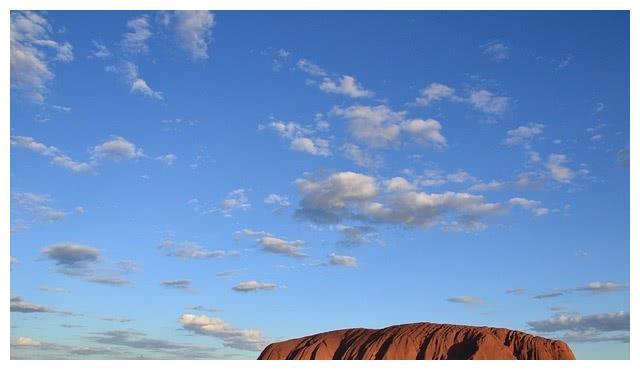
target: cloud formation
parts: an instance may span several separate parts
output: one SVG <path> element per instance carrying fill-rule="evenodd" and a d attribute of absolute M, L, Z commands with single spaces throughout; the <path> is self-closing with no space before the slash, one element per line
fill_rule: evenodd
<path fill-rule="evenodd" d="M 502 42 L 498 40 L 493 40 L 481 45 L 482 53 L 488 56 L 495 61 L 502 61 L 508 59 L 510 56 L 510 48 Z"/>
<path fill-rule="evenodd" d="M 380 148 L 398 145 L 403 136 L 408 140 L 436 148 L 442 148 L 447 146 L 447 142 L 442 132 L 442 125 L 436 119 L 406 119 L 406 111 L 394 111 L 385 105 L 372 106 L 355 105 L 347 107 L 334 107 L 330 113 L 347 121 L 348 125 L 348 130 L 355 139 L 375 148 Z"/>
<path fill-rule="evenodd" d="M 241 282 L 236 285 L 232 288 L 235 291 L 244 293 L 249 292 L 253 292 L 265 290 L 273 290 L 279 287 L 277 284 L 259 282 L 254 280 L 247 281 Z"/>
<path fill-rule="evenodd" d="M 59 62 L 68 63 L 74 60 L 72 44 L 66 42 L 60 42 L 53 39 L 54 32 L 52 26 L 41 13 L 29 11 L 11 11 L 10 16 L 10 87 L 27 100 L 36 103 L 42 103 L 46 100 L 47 85 L 55 76 L 50 67 L 50 62 Z"/>
<path fill-rule="evenodd" d="M 237 252 L 222 250 L 212 250 L 206 249 L 194 242 L 184 241 L 176 245 L 176 244 L 170 241 L 164 241 L 161 245 L 161 249 L 169 250 L 166 255 L 184 260 L 204 259 L 221 258 L 223 257 L 238 256 Z"/>
<path fill-rule="evenodd" d="M 328 93 L 346 95 L 353 98 L 361 98 L 370 97 L 374 95 L 372 91 L 364 89 L 360 83 L 358 83 L 354 76 L 344 75 L 335 79 L 325 77 L 319 85 L 319 89 Z"/>
<path fill-rule="evenodd" d="M 475 306 L 483 304 L 484 302 L 482 299 L 470 296 L 456 296 L 448 298 L 447 299 L 448 302 L 462 304 L 468 306 Z"/>
<path fill-rule="evenodd" d="M 630 327 L 630 317 L 629 312 L 620 311 L 608 313 L 591 315 L 571 314 L 560 314 L 549 319 L 532 321 L 526 322 L 533 330 L 541 332 L 554 332 L 568 330 L 582 331 L 591 329 L 605 332 L 610 331 L 629 331 Z"/>
<path fill-rule="evenodd" d="M 434 82 L 429 85 L 422 90 L 421 90 L 420 94 L 411 105 L 420 106 L 427 106 L 434 102 L 449 100 L 450 101 L 458 101 L 463 100 L 455 94 L 455 89 L 446 85 L 439 83 Z"/>
<path fill-rule="evenodd" d="M 334 253 L 333 253 L 329 255 L 329 263 L 332 265 L 338 266 L 357 267 L 358 265 L 357 259 L 355 257 L 344 255 L 338 255 Z"/>
<path fill-rule="evenodd" d="M 296 212 L 297 217 L 317 223 L 337 223 L 345 219 L 366 220 L 375 223 L 382 223 L 407 227 L 429 228 L 437 224 L 454 231 L 483 229 L 483 224 L 479 221 L 486 217 L 504 211 L 504 206 L 499 203 L 487 203 L 482 196 L 465 193 L 447 192 L 430 194 L 417 190 L 413 184 L 400 176 L 381 184 L 370 176 L 352 172 L 338 172 L 320 180 L 296 179 L 296 185 L 302 197 L 299 208 Z"/>
<path fill-rule="evenodd" d="M 52 158 L 52 163 L 55 165 L 65 168 L 74 172 L 89 172 L 92 168 L 92 164 L 80 162 L 73 160 L 56 147 L 52 146 L 48 146 L 42 143 L 36 141 L 33 137 L 25 136 L 11 136 L 10 142 L 11 146 L 21 148 L 27 149 L 41 155 Z"/>
<path fill-rule="evenodd" d="M 183 314 L 180 318 L 179 322 L 183 328 L 190 331 L 201 335 L 205 335 L 215 337 L 221 339 L 226 347 L 250 351 L 260 351 L 268 344 L 261 331 L 257 330 L 242 330 L 235 328 L 219 318 L 203 315 Z"/>

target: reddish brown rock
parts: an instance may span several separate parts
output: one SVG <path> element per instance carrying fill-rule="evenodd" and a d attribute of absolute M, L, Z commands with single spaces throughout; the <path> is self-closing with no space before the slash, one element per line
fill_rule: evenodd
<path fill-rule="evenodd" d="M 513 330 L 498 328 L 426 323 L 415 323 L 391 326 L 380 330 L 362 328 L 338 330 L 270 344 L 263 350 L 258 359 L 265 360 L 282 360 L 286 359 L 305 360 L 327 360 L 331 359 L 348 360 L 367 360 L 380 359 L 395 360 L 450 359 L 522 359 L 574 360 L 574 354 L 565 342 L 536 336 Z"/>

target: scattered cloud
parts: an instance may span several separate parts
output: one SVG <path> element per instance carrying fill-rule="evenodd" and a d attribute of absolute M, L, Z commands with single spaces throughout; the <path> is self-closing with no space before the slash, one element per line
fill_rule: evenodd
<path fill-rule="evenodd" d="M 130 284 L 130 281 L 126 278 L 119 275 L 132 271 L 121 270 L 98 270 L 98 262 L 102 260 L 101 251 L 96 248 L 72 242 L 54 244 L 41 250 L 42 257 L 55 262 L 58 272 L 73 277 L 78 277 L 93 283 L 112 286 L 125 286 Z"/>
<path fill-rule="evenodd" d="M 138 148 L 135 144 L 122 137 L 114 136 L 112 138 L 103 143 L 96 146 L 91 149 L 91 155 L 93 160 L 99 160 L 120 161 L 138 158 L 144 156 L 142 149 Z"/>
<path fill-rule="evenodd" d="M 100 320 L 112 322 L 125 323 L 131 322 L 132 320 L 126 317 L 120 316 L 107 316 L 105 317 L 101 317 Z"/>
<path fill-rule="evenodd" d="M 530 200 L 525 198 L 517 197 L 509 199 L 509 204 L 513 206 L 518 206 L 524 209 L 529 210 L 536 216 L 542 216 L 548 214 L 549 209 L 541 206 L 541 201 Z"/>
<path fill-rule="evenodd" d="M 241 188 L 231 191 L 223 201 L 221 210 L 223 214 L 228 215 L 234 210 L 237 209 L 244 210 L 249 209 L 251 205 L 246 194 L 246 190 Z"/>
<path fill-rule="evenodd" d="M 169 288 L 182 290 L 186 290 L 190 289 L 192 283 L 191 280 L 185 279 L 180 279 L 176 280 L 170 280 L 162 281 L 161 284 L 163 286 Z"/>
<path fill-rule="evenodd" d="M 171 241 L 171 245 L 167 244 L 167 240 L 161 244 L 161 249 L 168 249 L 167 256 L 175 257 L 184 260 L 204 259 L 219 258 L 233 256 L 238 256 L 237 252 L 222 250 L 212 250 L 206 249 L 194 242 L 184 241 L 177 245 Z"/>
<path fill-rule="evenodd" d="M 509 106 L 510 98 L 502 96 L 497 96 L 493 93 L 484 89 L 472 91 L 470 95 L 469 100 L 470 104 L 476 109 L 489 114 L 501 114 L 505 112 Z"/>
<path fill-rule="evenodd" d="M 12 192 L 11 197 L 12 205 L 14 205 L 20 209 L 26 211 L 33 217 L 39 221 L 47 223 L 51 223 L 62 220 L 69 214 L 63 211 L 57 210 L 51 207 L 50 204 L 52 201 L 48 195 L 25 192 Z"/>
<path fill-rule="evenodd" d="M 629 312 L 620 311 L 616 312 L 590 315 L 572 314 L 560 314 L 549 319 L 526 322 L 532 329 L 539 332 L 554 332 L 567 330 L 580 331 L 591 329 L 604 332 L 615 331 L 629 331 L 630 327 L 630 317 Z"/>
<path fill-rule="evenodd" d="M 355 98 L 364 98 L 373 96 L 373 92 L 365 89 L 356 80 L 354 76 L 344 75 L 336 80 L 325 76 L 323 80 L 319 85 L 320 90 L 329 93 L 345 95 Z"/>
<path fill-rule="evenodd" d="M 37 142 L 34 138 L 26 136 L 11 136 L 10 142 L 11 146 L 30 150 L 41 155 L 52 158 L 52 162 L 53 164 L 70 170 L 74 172 L 87 172 L 92 170 L 92 165 L 88 163 L 78 162 L 73 160 L 56 147 L 50 146 Z"/>
<path fill-rule="evenodd" d="M 144 15 L 143 16 L 130 20 L 126 24 L 128 31 L 123 34 L 122 42 L 122 46 L 125 52 L 132 54 L 143 54 L 148 52 L 149 48 L 146 41 L 152 36 L 151 26 L 148 20 L 148 16 Z"/>
<path fill-rule="evenodd" d="M 328 73 L 323 69 L 317 65 L 308 60 L 304 59 L 299 59 L 296 65 L 298 69 L 304 72 L 313 76 L 318 76 L 323 77 L 328 75 Z"/>
<path fill-rule="evenodd" d="M 144 79 L 140 77 L 139 69 L 137 65 L 130 61 L 124 61 L 118 66 L 111 65 L 106 67 L 105 71 L 119 74 L 123 77 L 125 82 L 129 87 L 131 93 L 143 95 L 156 100 L 164 100 L 163 92 L 152 89 Z"/>
<path fill-rule="evenodd" d="M 341 148 L 344 157 L 353 162 L 357 165 L 361 167 L 370 168 L 376 168 L 381 166 L 383 161 L 382 157 L 380 155 L 372 154 L 362 149 L 358 145 L 351 143 L 345 143 Z"/>
<path fill-rule="evenodd" d="M 468 306 L 475 306 L 483 304 L 484 302 L 482 299 L 470 296 L 456 296 L 448 298 L 447 299 L 448 302 L 462 304 Z"/>
<path fill-rule="evenodd" d="M 232 289 L 237 292 L 242 292 L 244 293 L 248 292 L 252 292 L 264 290 L 273 290 L 279 287 L 278 285 L 271 283 L 264 283 L 253 280 L 241 282 L 234 286 Z"/>
<path fill-rule="evenodd" d="M 212 12 L 205 10 L 193 10 L 191 11 L 183 11 L 165 12 L 164 26 L 171 26 L 174 32 L 178 42 L 178 46 L 185 50 L 193 60 L 204 60 L 209 58 L 208 47 L 212 40 L 212 29 L 215 25 L 215 17 Z"/>
<path fill-rule="evenodd" d="M 338 255 L 334 253 L 333 253 L 329 255 L 329 263 L 332 265 L 338 266 L 357 267 L 358 265 L 357 259 L 355 257 L 344 255 Z"/>
<path fill-rule="evenodd" d="M 262 248 L 265 251 L 278 254 L 282 254 L 290 257 L 299 258 L 303 258 L 308 256 L 302 252 L 304 241 L 298 240 L 288 241 L 271 235 L 267 235 L 259 238 L 257 242 Z"/>
<path fill-rule="evenodd" d="M 338 242 L 339 245 L 346 246 L 356 246 L 372 242 L 368 238 L 368 237 L 377 233 L 377 231 L 374 227 L 368 226 L 352 226 L 338 225 L 337 228 L 342 235 L 343 239 Z"/>
<path fill-rule="evenodd" d="M 33 339 L 29 337 L 18 337 L 15 341 L 13 345 L 17 346 L 26 347 L 36 347 L 41 345 L 41 342 Z"/>
<path fill-rule="evenodd" d="M 268 196 L 264 198 L 264 203 L 266 204 L 277 205 L 281 207 L 289 207 L 291 204 L 287 196 L 278 195 L 273 193 L 268 195 Z"/>
<path fill-rule="evenodd" d="M 296 212 L 297 217 L 319 223 L 337 223 L 344 219 L 367 220 L 376 223 L 383 223 L 408 227 L 428 228 L 439 223 L 454 231 L 477 230 L 484 226 L 478 219 L 503 211 L 504 207 L 499 203 L 487 203 L 483 196 L 457 192 L 434 193 L 430 194 L 416 190 L 406 179 L 399 177 L 380 185 L 373 177 L 353 172 L 341 172 L 332 174 L 323 180 L 297 179 L 296 184 L 301 195 L 300 207 Z"/>
<path fill-rule="evenodd" d="M 33 313 L 56 313 L 57 311 L 53 309 L 43 305 L 30 303 L 26 302 L 21 296 L 14 296 L 12 295 L 10 299 L 10 312 Z"/>
<path fill-rule="evenodd" d="M 328 140 L 315 136 L 317 129 L 310 126 L 303 126 L 295 122 L 273 121 L 266 125 L 259 125 L 258 130 L 270 129 L 275 132 L 282 138 L 289 140 L 290 144 L 290 149 L 318 156 L 331 156 L 330 143 Z"/>
<path fill-rule="evenodd" d="M 502 61 L 508 59 L 510 56 L 510 49 L 507 45 L 502 42 L 498 40 L 493 40 L 479 46 L 482 50 L 483 54 L 488 56 L 495 61 Z"/>
<path fill-rule="evenodd" d="M 10 87 L 27 100 L 36 103 L 42 103 L 46 100 L 47 85 L 55 76 L 50 67 L 50 63 L 55 62 L 70 63 L 74 58 L 72 45 L 67 42 L 60 42 L 53 39 L 54 32 L 52 26 L 41 13 L 29 11 L 13 11 L 9 14 L 11 19 L 10 28 Z"/>
<path fill-rule="evenodd" d="M 531 123 L 525 126 L 520 126 L 516 128 L 507 131 L 507 137 L 505 140 L 505 144 L 510 145 L 528 145 L 531 139 L 538 135 L 542 134 L 544 128 L 544 124 Z"/>
<path fill-rule="evenodd" d="M 576 175 L 575 171 L 565 165 L 570 161 L 565 154 L 557 154 L 553 153 L 549 155 L 545 166 L 549 173 L 552 179 L 561 183 L 569 183 L 573 180 Z"/>
<path fill-rule="evenodd" d="M 562 58 L 558 64 L 557 67 L 558 70 L 562 70 L 566 68 L 572 63 L 573 59 L 573 57 L 572 56 L 568 56 L 563 58 Z"/>
<path fill-rule="evenodd" d="M 434 102 L 449 100 L 450 101 L 461 101 L 462 99 L 455 94 L 455 89 L 446 85 L 434 82 L 429 85 L 423 89 L 413 103 L 410 103 L 410 105 L 417 106 L 427 106 Z"/>
<path fill-rule="evenodd" d="M 525 292 L 525 289 L 521 288 L 510 288 L 505 291 L 506 294 L 519 295 Z"/>
<path fill-rule="evenodd" d="M 403 133 L 409 139 L 421 144 L 438 148 L 447 147 L 447 142 L 442 132 L 442 125 L 436 119 L 405 119 L 406 111 L 395 112 L 385 105 L 371 106 L 355 105 L 344 108 L 339 106 L 332 109 L 331 114 L 345 119 L 348 123 L 348 129 L 351 135 L 357 140 L 365 143 L 374 148 L 381 148 L 398 144 Z"/>
<path fill-rule="evenodd" d="M 574 290 L 581 291 L 593 293 L 606 293 L 615 291 L 626 290 L 630 289 L 628 284 L 623 284 L 612 282 L 592 282 L 585 286 L 579 287 Z"/>
<path fill-rule="evenodd" d="M 93 58 L 102 59 L 110 57 L 112 55 L 106 45 L 98 41 L 94 40 L 92 40 L 92 42 L 95 48 L 95 50 L 93 50 L 89 53 L 88 58 L 92 59 Z"/>
<path fill-rule="evenodd" d="M 190 305 L 192 306 L 187 306 L 186 309 L 197 311 L 201 311 L 213 313 L 221 312 L 223 310 L 222 309 L 215 307 L 208 307 L 201 305 Z"/>
<path fill-rule="evenodd" d="M 253 351 L 260 351 L 268 344 L 261 331 L 255 330 L 242 330 L 235 328 L 219 318 L 202 315 L 183 314 L 179 321 L 183 328 L 190 331 L 198 334 L 210 336 L 218 338 L 222 340 L 225 347 L 233 348 L 242 350 Z"/>

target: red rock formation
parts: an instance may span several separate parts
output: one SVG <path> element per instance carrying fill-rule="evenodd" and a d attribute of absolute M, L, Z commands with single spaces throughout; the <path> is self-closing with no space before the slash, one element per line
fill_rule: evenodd
<path fill-rule="evenodd" d="M 568 345 L 562 341 L 548 339 L 508 329 L 427 323 L 414 323 L 391 326 L 380 330 L 362 328 L 338 330 L 270 344 L 263 350 L 258 359 L 267 360 L 298 359 L 315 359 L 319 360 L 336 359 L 342 360 L 353 359 L 363 360 L 382 359 L 392 360 L 441 359 L 555 359 L 571 360 L 576 359 Z"/>

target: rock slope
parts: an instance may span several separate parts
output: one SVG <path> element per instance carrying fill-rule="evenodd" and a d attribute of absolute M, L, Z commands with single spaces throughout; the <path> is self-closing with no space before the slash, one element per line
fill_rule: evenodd
<path fill-rule="evenodd" d="M 574 360 L 574 354 L 565 342 L 531 335 L 523 332 L 499 328 L 427 323 L 408 324 L 391 326 L 383 329 L 367 329 L 361 328 L 337 330 L 271 344 L 264 349 L 258 359 L 267 360 L 295 359 L 300 360 L 327 360 L 331 359 L 348 360 L 375 360 L 379 359 L 394 360 L 451 359 L 523 359 Z"/>

